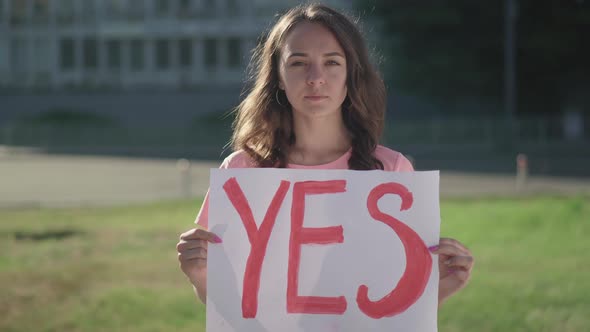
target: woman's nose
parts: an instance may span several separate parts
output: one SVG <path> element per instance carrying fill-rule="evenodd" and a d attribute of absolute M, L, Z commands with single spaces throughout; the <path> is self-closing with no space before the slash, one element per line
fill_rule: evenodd
<path fill-rule="evenodd" d="M 325 83 L 325 77 L 323 69 L 321 66 L 313 64 L 309 66 L 307 77 L 307 84 L 313 86 L 317 85 L 321 85 Z"/>

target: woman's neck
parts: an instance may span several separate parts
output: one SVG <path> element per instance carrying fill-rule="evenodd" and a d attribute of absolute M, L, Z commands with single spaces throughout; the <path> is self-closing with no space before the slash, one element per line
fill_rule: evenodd
<path fill-rule="evenodd" d="M 294 128 L 296 139 L 295 145 L 290 149 L 289 156 L 289 163 L 305 165 L 319 165 L 327 163 L 337 159 L 349 150 L 351 145 L 351 139 L 339 113 L 323 117 L 302 117 L 294 116 Z"/>

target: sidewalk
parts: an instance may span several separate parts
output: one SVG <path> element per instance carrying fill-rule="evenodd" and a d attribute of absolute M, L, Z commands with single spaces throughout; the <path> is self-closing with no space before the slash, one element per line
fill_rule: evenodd
<path fill-rule="evenodd" d="M 218 167 L 219 161 L 191 161 L 188 173 L 180 171 L 186 164 L 171 160 L 121 158 L 107 157 L 46 155 L 29 151 L 9 154 L 0 154 L 0 208 L 15 207 L 39 207 L 116 205 L 172 199 L 199 197 L 205 194 L 209 179 L 209 169 Z M 547 177 L 530 177 L 522 190 L 517 190 L 514 176 L 449 172 L 442 170 L 441 175 L 441 197 L 468 197 L 513 196 L 539 194 L 566 195 L 590 195 L 590 179 L 582 179 Z"/>

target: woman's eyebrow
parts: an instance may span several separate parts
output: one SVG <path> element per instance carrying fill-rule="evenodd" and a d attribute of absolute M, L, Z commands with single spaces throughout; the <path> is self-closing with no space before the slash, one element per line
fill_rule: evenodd
<path fill-rule="evenodd" d="M 330 52 L 322 54 L 324 57 L 335 56 L 339 56 L 343 58 L 344 58 L 344 55 L 339 52 Z M 291 53 L 288 57 L 288 58 L 300 56 L 298 57 L 305 57 L 309 55 L 306 53 L 298 52 L 294 52 L 296 53 Z"/>
<path fill-rule="evenodd" d="M 330 53 L 326 53 L 323 55 L 327 57 L 332 56 L 338 56 L 344 58 L 345 58 L 345 56 L 339 52 L 328 52 Z"/>

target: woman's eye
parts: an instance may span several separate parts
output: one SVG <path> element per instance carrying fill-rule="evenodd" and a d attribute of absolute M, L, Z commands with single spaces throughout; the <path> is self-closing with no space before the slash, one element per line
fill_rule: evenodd
<path fill-rule="evenodd" d="M 304 65 L 304 62 L 298 61 L 291 63 L 291 66 L 300 66 Z"/>
<path fill-rule="evenodd" d="M 329 65 L 340 65 L 337 61 L 333 60 L 330 60 L 326 63 Z"/>

